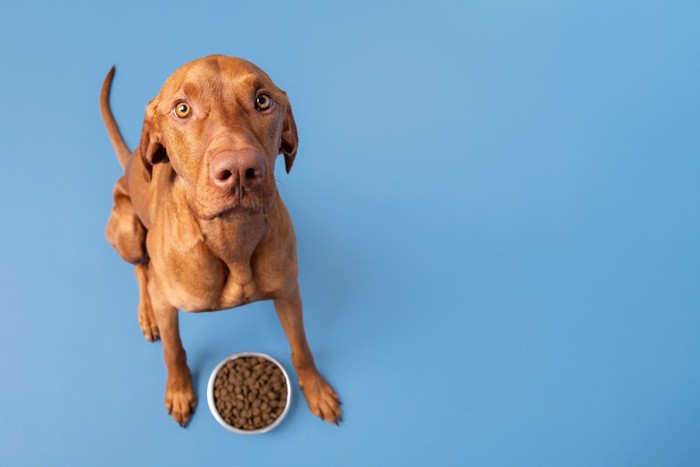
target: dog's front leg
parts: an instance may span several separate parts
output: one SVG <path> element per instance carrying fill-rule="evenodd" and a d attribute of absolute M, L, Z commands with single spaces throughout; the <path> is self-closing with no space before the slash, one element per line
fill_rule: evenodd
<path fill-rule="evenodd" d="M 305 335 L 302 314 L 302 305 L 298 283 L 291 293 L 274 300 L 275 308 L 291 347 L 292 353 L 292 361 L 298 375 L 300 385 L 312 413 L 326 421 L 338 424 L 341 420 L 340 400 L 332 387 L 320 374 L 317 369 Z"/>
<path fill-rule="evenodd" d="M 150 280 L 148 286 L 153 311 L 162 342 L 165 362 L 167 370 L 167 379 L 165 397 L 165 405 L 171 417 L 183 427 L 188 423 L 196 405 L 196 398 L 193 388 L 190 371 L 187 365 L 185 352 L 179 334 L 178 309 L 169 304 L 162 296 L 157 287 L 156 281 Z"/>

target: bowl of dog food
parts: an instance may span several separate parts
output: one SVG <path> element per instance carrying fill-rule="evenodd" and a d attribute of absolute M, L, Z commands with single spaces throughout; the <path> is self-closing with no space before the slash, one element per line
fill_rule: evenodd
<path fill-rule="evenodd" d="M 291 400 L 291 386 L 289 377 L 283 366 L 271 356 L 256 352 L 239 352 L 226 357 L 214 368 L 209 379 L 207 391 L 208 405 L 213 416 L 221 426 L 235 433 L 248 435 L 265 433 L 279 425 L 285 417 L 289 409 Z"/>

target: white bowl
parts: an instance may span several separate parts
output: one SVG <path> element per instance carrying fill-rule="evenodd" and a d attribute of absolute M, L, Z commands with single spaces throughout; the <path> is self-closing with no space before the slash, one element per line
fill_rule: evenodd
<path fill-rule="evenodd" d="M 261 434 L 270 431 L 279 425 L 286 416 L 291 404 L 292 391 L 289 376 L 281 363 L 269 355 L 257 352 L 239 352 L 226 357 L 215 367 L 210 376 L 207 389 L 207 398 L 209 409 L 213 416 L 219 424 L 228 430 L 240 434 L 248 435 Z M 243 430 L 235 427 L 227 423 L 220 415 L 216 407 L 214 397 L 214 383 L 219 370 L 228 362 L 241 357 L 260 357 L 272 362 L 278 366 L 282 372 L 285 378 L 287 387 L 287 395 L 286 404 L 280 416 L 271 424 L 262 428 L 255 430 Z"/>

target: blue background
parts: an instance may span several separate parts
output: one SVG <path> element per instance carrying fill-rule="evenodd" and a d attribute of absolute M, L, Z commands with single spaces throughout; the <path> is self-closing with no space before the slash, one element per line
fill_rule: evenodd
<path fill-rule="evenodd" d="M 5 2 L 0 17 L 0 116 L 1 176 L 0 464 L 8 466 L 91 465 L 323 466 L 406 465 L 561 466 L 700 466 L 700 336 L 699 249 L 700 167 L 700 5 L 695 1 L 465 2 L 196 2 L 84 2 Z M 165 376 L 161 345 L 145 342 L 136 321 L 137 290 L 133 271 L 107 244 L 103 232 L 111 207 L 111 189 L 121 173 L 98 112 L 98 92 L 105 73 L 117 64 L 112 107 L 131 147 L 138 142 L 145 105 L 180 64 L 211 53 L 238 55 L 259 64 L 291 98 L 300 134 L 299 154 L 289 177 L 277 166 L 278 186 L 296 224 L 307 331 L 318 365 L 342 396 L 346 422 L 339 428 L 317 420 L 298 396 L 285 422 L 271 434 L 243 438 L 217 426 L 203 398 L 208 374 L 222 357 L 243 349 L 271 353 L 291 369 L 288 346 L 270 301 L 218 314 L 181 314 L 181 329 L 201 404 L 185 431 L 168 418 L 163 403 Z"/>

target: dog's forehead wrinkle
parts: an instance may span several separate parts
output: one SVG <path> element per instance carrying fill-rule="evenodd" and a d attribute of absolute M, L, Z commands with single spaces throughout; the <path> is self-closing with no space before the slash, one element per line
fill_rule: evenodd
<path fill-rule="evenodd" d="M 231 92 L 250 90 L 259 86 L 259 77 L 254 74 L 249 73 L 241 74 L 235 73 L 237 74 L 226 74 L 222 76 L 222 81 L 227 90 Z M 245 92 L 241 92 L 241 94 L 246 94 Z"/>
<path fill-rule="evenodd" d="M 201 102 L 214 101 L 219 100 L 223 94 L 223 87 L 220 81 L 210 79 L 205 81 L 189 81 L 184 83 L 176 95 L 181 95 L 186 98 Z"/>

